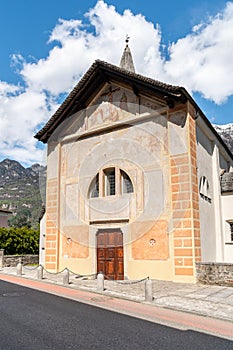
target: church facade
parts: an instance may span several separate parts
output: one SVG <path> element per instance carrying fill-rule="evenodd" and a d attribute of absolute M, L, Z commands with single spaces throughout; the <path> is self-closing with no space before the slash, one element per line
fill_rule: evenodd
<path fill-rule="evenodd" d="M 82 275 L 102 272 L 110 279 L 138 279 L 146 277 L 174 281 L 195 282 L 195 262 L 233 262 L 233 197 L 233 157 L 229 150 L 193 99 L 184 88 L 162 83 L 135 73 L 131 55 L 127 44 L 119 67 L 97 60 L 89 69 L 56 112 L 42 129 L 37 133 L 36 138 L 47 144 L 47 166 L 46 211 L 43 221 L 45 239 L 41 240 L 44 250 L 41 263 L 50 271 L 59 271 L 66 267 Z"/>

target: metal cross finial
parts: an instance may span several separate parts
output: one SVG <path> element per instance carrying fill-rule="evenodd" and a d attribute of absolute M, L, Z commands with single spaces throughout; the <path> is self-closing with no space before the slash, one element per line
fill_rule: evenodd
<path fill-rule="evenodd" d="M 126 41 L 125 39 L 126 43 L 127 45 L 128 43 L 130 38 L 128 34 L 126 34 Z"/>

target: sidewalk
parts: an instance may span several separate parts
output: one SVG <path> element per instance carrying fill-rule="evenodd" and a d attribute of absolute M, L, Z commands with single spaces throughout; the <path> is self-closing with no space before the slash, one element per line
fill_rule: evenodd
<path fill-rule="evenodd" d="M 233 287 L 217 286 L 213 286 L 198 284 L 177 283 L 157 280 L 153 280 L 153 301 L 150 305 L 187 312 L 207 317 L 225 320 L 233 322 Z M 105 281 L 104 285 L 105 289 L 102 295 L 143 303 L 145 300 L 145 281 Z M 70 274 L 70 282 L 68 288 L 92 292 L 97 293 L 97 280 L 92 278 L 88 279 L 82 279 L 73 274 Z M 51 274 L 44 271 L 43 282 L 48 284 L 63 285 L 63 278 L 64 274 Z M 33 280 L 37 280 L 37 269 L 23 267 L 23 273 L 21 277 Z M 17 275 L 16 267 L 4 268 L 0 270 L 0 280 L 1 274 L 15 276 Z M 233 333 L 233 324 L 232 326 L 232 335 Z"/>

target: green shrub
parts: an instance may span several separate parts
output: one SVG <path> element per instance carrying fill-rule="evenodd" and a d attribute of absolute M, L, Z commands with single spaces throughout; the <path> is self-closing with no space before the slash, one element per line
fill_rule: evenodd
<path fill-rule="evenodd" d="M 0 228 L 0 249 L 4 249 L 4 255 L 13 255 L 34 254 L 39 254 L 39 230 L 35 230 L 24 227 L 18 228 L 13 227 L 9 228 Z"/>

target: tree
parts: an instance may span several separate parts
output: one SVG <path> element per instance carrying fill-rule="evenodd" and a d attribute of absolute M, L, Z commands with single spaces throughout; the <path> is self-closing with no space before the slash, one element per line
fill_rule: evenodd
<path fill-rule="evenodd" d="M 37 254 L 39 253 L 39 237 L 40 235 L 39 230 L 33 230 L 25 227 L 19 228 L 10 227 L 12 228 L 0 228 L 0 249 L 4 249 L 4 253 L 7 255 Z"/>
<path fill-rule="evenodd" d="M 29 209 L 27 208 L 23 208 L 14 216 L 8 220 L 9 226 L 12 227 L 19 227 L 17 228 L 25 227 L 29 228 L 31 227 L 31 223 L 30 219 L 31 217 L 31 213 Z"/>

